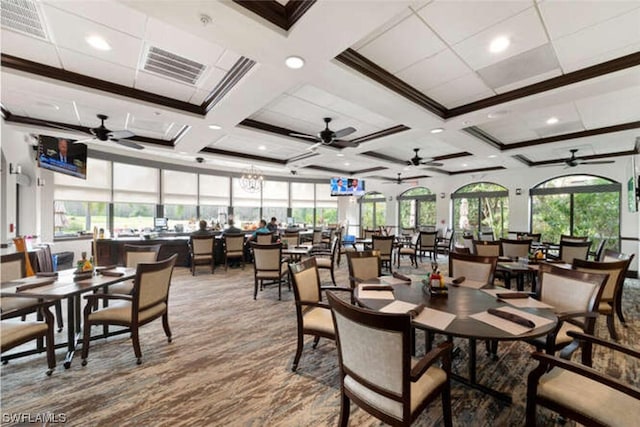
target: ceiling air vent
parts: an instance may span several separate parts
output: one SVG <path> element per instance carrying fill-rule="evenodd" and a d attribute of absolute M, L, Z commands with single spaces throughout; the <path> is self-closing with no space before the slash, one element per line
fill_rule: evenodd
<path fill-rule="evenodd" d="M 144 66 L 145 70 L 186 83 L 194 85 L 203 73 L 206 67 L 205 65 L 171 53 L 162 49 L 155 47 L 150 47 L 148 51 Z"/>
<path fill-rule="evenodd" d="M 47 36 L 35 1 L 31 0 L 0 0 L 1 24 L 3 28 L 14 30 L 24 34 L 47 40 Z"/>

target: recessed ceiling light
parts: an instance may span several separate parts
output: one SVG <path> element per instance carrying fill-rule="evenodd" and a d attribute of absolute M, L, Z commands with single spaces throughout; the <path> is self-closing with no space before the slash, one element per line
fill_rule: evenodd
<path fill-rule="evenodd" d="M 508 37 L 504 36 L 500 36 L 495 38 L 491 41 L 489 48 L 490 52 L 495 53 L 499 53 L 504 51 L 509 47 L 510 43 L 510 41 Z"/>
<path fill-rule="evenodd" d="M 344 154 L 342 153 L 337 153 L 336 155 L 339 157 L 344 157 Z"/>
<path fill-rule="evenodd" d="M 57 105 L 52 103 L 41 101 L 36 102 L 36 104 L 37 106 L 49 109 L 56 110 L 56 111 L 60 109 L 61 108 Z"/>
<path fill-rule="evenodd" d="M 344 166 L 348 166 L 351 164 L 349 162 L 345 162 L 344 165 Z"/>
<path fill-rule="evenodd" d="M 466 167 L 469 165 L 467 163 L 463 163 L 462 166 L 462 167 Z"/>
<path fill-rule="evenodd" d="M 494 154 L 491 155 L 489 155 L 488 158 L 495 158 L 498 156 Z"/>
<path fill-rule="evenodd" d="M 95 49 L 103 51 L 107 51 L 111 50 L 111 47 L 107 41 L 102 37 L 98 35 L 90 35 L 85 38 L 86 42 L 92 47 Z"/>
<path fill-rule="evenodd" d="M 551 117 L 545 121 L 549 125 L 557 124 L 559 121 L 560 120 L 556 117 Z"/>
<path fill-rule="evenodd" d="M 286 58 L 285 63 L 288 68 L 293 69 L 299 69 L 303 67 L 305 63 L 304 59 L 298 56 L 290 56 Z"/>
<path fill-rule="evenodd" d="M 443 132 L 445 130 L 442 128 L 434 128 L 429 131 L 433 134 L 435 134 Z"/>
<path fill-rule="evenodd" d="M 218 125 L 214 124 L 208 125 L 209 129 L 215 130 L 219 130 L 223 128 L 222 127 Z"/>
<path fill-rule="evenodd" d="M 494 111 L 487 114 L 487 117 L 491 119 L 500 118 L 506 116 L 509 112 L 506 110 L 497 110 L 499 111 Z"/>
<path fill-rule="evenodd" d="M 408 171 L 406 170 L 410 170 L 410 167 L 406 166 L 408 167 L 404 167 L 403 170 Z"/>
<path fill-rule="evenodd" d="M 265 145 L 261 145 L 257 147 L 259 148 L 258 149 L 263 151 L 266 150 L 266 146 Z"/>

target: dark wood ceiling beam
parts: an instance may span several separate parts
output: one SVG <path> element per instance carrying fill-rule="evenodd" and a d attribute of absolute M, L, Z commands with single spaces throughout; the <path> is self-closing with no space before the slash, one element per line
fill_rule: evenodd
<path fill-rule="evenodd" d="M 223 79 L 219 82 L 205 99 L 201 105 L 202 108 L 205 114 L 209 112 L 217 103 L 221 101 L 228 92 L 243 78 L 256 63 L 255 61 L 245 57 L 241 57 L 227 73 Z"/>
<path fill-rule="evenodd" d="M 604 159 L 618 157 L 631 156 L 640 154 L 640 138 L 637 138 L 633 149 L 630 150 L 590 155 L 577 157 L 576 160 L 582 161 L 582 160 L 586 161 Z M 537 162 L 531 160 L 524 155 L 515 155 L 513 157 L 531 167 L 562 164 L 568 161 L 570 158 L 546 160 Z"/>
<path fill-rule="evenodd" d="M 210 154 L 226 156 L 236 158 L 240 158 L 245 160 L 258 161 L 269 163 L 272 163 L 280 165 L 286 165 L 288 160 L 284 160 L 273 158 L 238 152 L 219 149 L 214 148 L 210 147 L 205 147 L 199 151 Z"/>
<path fill-rule="evenodd" d="M 392 127 L 357 138 L 350 140 L 350 142 L 355 143 L 362 143 L 387 136 L 406 131 L 412 129 L 404 125 L 398 125 L 393 127 Z"/>
<path fill-rule="evenodd" d="M 383 170 L 387 170 L 388 168 L 380 166 L 360 170 L 348 171 L 316 165 L 308 165 L 303 168 L 319 171 L 333 173 L 337 175 L 344 176 L 352 176 L 361 175 L 367 173 L 375 172 Z"/>
<path fill-rule="evenodd" d="M 291 133 L 301 133 L 292 130 L 267 123 L 247 118 L 241 121 L 237 126 L 245 127 L 278 135 L 296 139 L 309 145 L 316 144 L 313 142 L 309 139 L 291 135 Z"/>
<path fill-rule="evenodd" d="M 286 31 L 288 31 L 308 10 L 317 0 L 290 0 L 285 6 L 274 0 L 232 0 L 237 4 Z"/>
<path fill-rule="evenodd" d="M 506 169 L 505 167 L 501 166 L 497 166 L 495 167 L 491 167 L 472 169 L 456 171 L 448 172 L 449 175 L 454 175 L 465 174 L 483 172 L 502 170 Z"/>

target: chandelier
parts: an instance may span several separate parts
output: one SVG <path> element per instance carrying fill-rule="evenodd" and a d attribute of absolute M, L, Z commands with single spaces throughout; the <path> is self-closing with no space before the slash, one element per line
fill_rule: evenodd
<path fill-rule="evenodd" d="M 242 175 L 240 179 L 240 186 L 245 192 L 253 193 L 261 191 L 263 180 L 262 172 L 257 168 L 252 165 L 247 169 L 244 170 Z"/>

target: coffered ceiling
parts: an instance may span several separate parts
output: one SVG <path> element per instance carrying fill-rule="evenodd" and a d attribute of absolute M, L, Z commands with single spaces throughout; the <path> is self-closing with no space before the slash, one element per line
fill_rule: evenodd
<path fill-rule="evenodd" d="M 640 134 L 640 4 L 636 1 L 588 1 L 523 0 L 503 1 L 190 1 L 62 1 L 2 0 L 2 124 L 22 131 L 85 139 L 88 128 L 99 126 L 96 114 L 108 114 L 107 128 L 131 130 L 145 149 L 138 152 L 109 142 L 89 141 L 91 149 L 196 166 L 196 156 L 206 160 L 197 166 L 233 172 L 254 163 L 272 175 L 287 175 L 292 171 L 307 178 L 357 174 L 363 177 L 436 176 L 482 172 L 493 173 L 555 164 L 562 168 L 571 148 L 578 148 L 578 156 L 617 161 L 638 152 L 636 140 Z M 318 144 L 314 140 L 289 134 L 315 135 L 324 129 L 326 116 L 332 131 L 352 127 L 356 130 L 342 139 L 352 143 Z M 442 166 L 406 166 L 416 147 L 424 160 L 434 160 Z M 305 59 L 302 69 L 288 69 L 283 61 L 292 54 Z M 96 35 L 109 45 L 107 50 L 98 50 L 87 42 Z"/>

